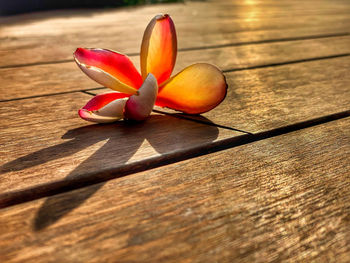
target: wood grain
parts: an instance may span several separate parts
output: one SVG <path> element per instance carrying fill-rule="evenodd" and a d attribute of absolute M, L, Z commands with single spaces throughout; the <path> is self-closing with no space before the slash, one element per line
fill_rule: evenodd
<path fill-rule="evenodd" d="M 109 261 L 130 262 L 350 262 L 350 229 L 349 225 L 350 203 L 350 162 L 350 118 L 347 118 L 280 136 L 174 164 L 113 180 L 103 186 L 97 185 L 4 209 L 0 212 L 0 258 L 2 262 L 105 262 Z M 90 200 L 84 198 L 94 192 Z"/>
<path fill-rule="evenodd" d="M 348 73 L 350 62 L 349 57 L 343 57 L 295 64 L 225 73 L 229 88 L 225 100 L 216 108 L 199 116 L 179 114 L 169 109 L 157 107 L 157 111 L 178 115 L 179 117 L 206 122 L 205 118 L 218 125 L 239 129 L 256 134 L 307 121 L 350 110 L 349 106 L 350 100 L 350 80 Z M 88 91 L 93 94 L 107 93 L 109 89 L 98 89 Z"/>
<path fill-rule="evenodd" d="M 174 71 L 174 74 L 180 71 L 184 68 L 194 63 L 205 62 L 217 65 L 220 69 L 225 71 L 272 64 L 277 63 L 287 63 L 291 61 L 305 60 L 315 58 L 327 56 L 336 56 L 346 53 L 350 54 L 350 36 L 344 36 L 342 37 L 337 37 L 292 41 L 275 43 L 255 44 L 240 46 L 234 46 L 215 48 L 204 50 L 193 50 L 179 53 Z M 30 66 L 18 68 L 0 69 L 0 81 L 2 84 L 0 88 L 0 100 L 7 100 L 18 98 L 56 93 L 90 89 L 98 87 L 100 85 L 85 76 L 75 64 L 75 62 L 54 64 Z M 130 57 L 138 69 L 139 67 L 139 55 Z"/>
<path fill-rule="evenodd" d="M 329 59 L 286 65 L 234 72 L 225 74 L 229 85 L 228 93 L 225 99 L 218 107 L 202 115 L 216 124 L 241 129 L 252 133 L 256 133 L 297 123 L 341 112 L 350 110 L 350 78 L 348 71 L 350 64 L 350 56 L 345 57 Z M 187 115 L 186 118 L 196 119 L 199 117 Z M 166 110 L 162 110 L 170 113 L 175 111 Z"/>
<path fill-rule="evenodd" d="M 238 137 L 240 133 L 173 117 L 155 114 L 145 122 L 132 124 L 123 122 L 107 125 L 91 125 L 78 117 L 77 111 L 92 97 L 86 94 L 74 93 L 70 94 L 1 103 L 0 108 L 1 121 L 0 126 L 0 157 L 0 207 L 6 205 L 22 195 L 33 195 L 46 193 L 55 189 L 97 180 L 105 180 L 116 175 L 147 168 L 172 159 L 181 158 L 209 148 L 224 139 Z"/>
<path fill-rule="evenodd" d="M 344 0 L 283 1 L 265 0 L 244 1 L 226 0 L 211 1 L 106 10 L 57 11 L 0 18 L 0 169 L 0 262 L 282 262 L 350 262 L 350 150 L 349 117 L 350 81 L 348 72 L 350 67 L 350 4 Z M 216 64 L 224 70 L 229 84 L 228 96 L 220 106 L 202 116 L 172 115 L 173 111 L 163 110 L 166 114 L 154 113 L 145 123 L 118 122 L 110 125 L 90 125 L 78 118 L 76 111 L 89 100 L 97 85 L 82 74 L 70 60 L 76 47 L 103 47 L 133 54 L 132 59 L 138 64 L 138 52 L 143 30 L 151 18 L 159 12 L 171 14 L 177 26 L 180 51 L 175 71 L 199 61 Z M 306 128 L 298 123 L 308 123 L 316 119 L 329 122 Z M 256 133 L 252 135 L 236 132 L 234 128 Z M 332 121 L 326 116 L 338 116 L 342 120 Z"/>
<path fill-rule="evenodd" d="M 193 3 L 166 5 L 157 5 L 149 7 L 108 11 L 97 10 L 70 12 L 49 12 L 45 15 L 22 15 L 0 20 L 1 25 L 0 32 L 0 49 L 1 55 L 0 66 L 4 67 L 32 63 L 41 63 L 71 59 L 72 52 L 78 47 L 101 47 L 116 50 L 125 53 L 138 53 L 143 32 L 150 19 L 157 13 L 170 13 L 175 21 L 179 40 L 179 49 L 190 48 L 274 39 L 343 33 L 349 33 L 348 26 L 350 22 L 349 12 L 350 8 L 348 4 L 334 5 L 324 2 L 319 2 L 321 8 L 315 8 L 309 3 L 297 2 L 299 3 L 277 5 L 271 3 L 265 6 L 261 3 L 250 5 L 237 5 L 237 2 L 232 1 L 227 4 L 213 3 Z M 315 11 L 306 14 L 305 10 Z M 292 18 L 299 14 L 299 19 Z M 236 18 L 233 14 L 238 14 Z"/>

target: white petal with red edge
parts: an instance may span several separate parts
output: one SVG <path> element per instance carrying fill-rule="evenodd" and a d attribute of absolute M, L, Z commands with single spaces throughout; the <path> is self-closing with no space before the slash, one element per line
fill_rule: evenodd
<path fill-rule="evenodd" d="M 127 119 L 140 121 L 146 119 L 151 113 L 158 93 L 158 89 L 157 80 L 153 74 L 149 73 L 146 78 L 144 82 L 138 91 L 139 91 L 139 95 L 132 95 L 127 101 L 125 107 L 125 118 Z"/>
<path fill-rule="evenodd" d="M 116 121 L 124 118 L 124 110 L 126 102 L 130 95 L 119 93 L 114 92 L 112 93 L 107 93 L 98 95 L 91 99 L 83 108 L 78 111 L 79 115 L 82 119 L 93 122 L 102 123 L 108 123 Z"/>
<path fill-rule="evenodd" d="M 80 69 L 92 79 L 104 86 L 120 92 L 131 94 L 136 94 L 138 89 L 142 83 L 142 78 L 128 57 L 117 52 L 105 49 L 98 49 L 78 48 L 74 54 L 74 58 Z"/>
<path fill-rule="evenodd" d="M 79 61 L 75 60 L 80 69 L 87 75 L 92 79 L 94 80 L 105 87 L 121 92 L 131 94 L 136 94 L 137 90 L 121 82 L 117 79 L 108 73 L 98 68 L 92 66 L 88 66 L 82 63 L 79 63 Z"/>

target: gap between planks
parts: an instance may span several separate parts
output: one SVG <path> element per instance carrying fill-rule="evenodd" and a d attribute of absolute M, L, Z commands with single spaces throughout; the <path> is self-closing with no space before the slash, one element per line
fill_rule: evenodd
<path fill-rule="evenodd" d="M 219 48 L 235 46 L 240 46 L 258 44 L 276 43 L 281 42 L 287 42 L 305 40 L 328 38 L 347 36 L 349 36 L 350 32 L 343 32 L 341 33 L 329 34 L 315 35 L 295 37 L 291 37 L 271 39 L 266 40 L 250 41 L 236 42 L 227 44 L 217 45 L 211 45 L 199 47 L 193 47 L 178 49 L 179 52 L 193 51 L 198 50 L 203 50 Z M 34 66 L 52 64 L 58 64 L 71 62 L 74 60 L 66 59 L 64 60 L 50 61 L 33 63 L 19 64 L 0 66 L 0 69 L 9 69 L 14 68 Z M 140 53 L 127 53 L 126 55 L 131 57 L 132 56 L 138 56 Z"/>
<path fill-rule="evenodd" d="M 280 66 L 287 65 L 291 64 L 304 63 L 320 60 L 332 59 L 350 56 L 350 53 L 342 53 L 344 54 L 340 54 L 328 56 L 324 56 L 304 59 L 297 60 L 293 60 L 279 63 L 272 63 L 268 64 L 256 65 L 249 67 L 244 67 L 229 69 L 222 71 L 225 73 L 240 71 L 251 70 L 260 68 L 264 68 Z M 78 90 L 61 92 L 45 94 L 32 96 L 22 97 L 9 99 L 7 100 L 0 100 L 0 103 L 3 102 L 15 101 L 20 100 L 37 98 L 44 97 L 59 95 L 66 94 L 82 92 L 91 95 L 93 94 L 88 91 L 94 90 L 105 89 L 105 87 L 94 87 L 94 88 Z"/>
<path fill-rule="evenodd" d="M 321 125 L 330 122 L 350 117 L 350 110 L 345 111 L 309 120 L 254 134 L 246 134 L 232 138 L 229 138 L 221 141 L 199 146 L 192 149 L 185 153 L 170 153 L 151 158 L 145 161 L 140 161 L 132 164 L 126 165 L 121 168 L 115 169 L 108 169 L 93 173 L 85 179 L 79 179 L 68 182 L 63 181 L 50 184 L 45 184 L 32 188 L 23 190 L 11 195 L 0 204 L 0 209 L 46 197 L 78 189 L 119 178 L 127 176 L 131 174 L 148 170 L 174 163 L 194 158 L 216 152 L 255 142 L 293 132 L 303 129 Z M 175 115 L 175 117 L 184 118 L 179 116 Z M 199 121 L 191 119 L 191 121 Z"/>

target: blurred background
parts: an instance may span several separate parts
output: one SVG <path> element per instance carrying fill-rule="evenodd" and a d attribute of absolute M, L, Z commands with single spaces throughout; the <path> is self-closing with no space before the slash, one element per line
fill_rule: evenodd
<path fill-rule="evenodd" d="M 0 15 L 10 15 L 28 12 L 46 10 L 54 9 L 77 8 L 96 8 L 94 7 L 103 8 L 133 5 L 159 3 L 182 2 L 184 0 L 0 0 Z"/>

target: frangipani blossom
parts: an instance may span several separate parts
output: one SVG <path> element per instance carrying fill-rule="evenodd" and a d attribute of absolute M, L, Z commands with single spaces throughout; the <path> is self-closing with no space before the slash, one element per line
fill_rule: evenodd
<path fill-rule="evenodd" d="M 154 105 L 171 108 L 189 114 L 199 114 L 210 110 L 217 106 L 226 97 L 227 86 L 225 78 L 221 71 L 213 65 L 204 63 L 198 63 L 187 67 L 173 77 L 171 75 L 175 64 L 177 52 L 177 38 L 174 23 L 168 14 L 158 15 L 153 18 L 145 30 L 142 42 L 140 55 L 141 75 L 127 56 L 107 49 L 98 49 L 78 48 L 74 54 L 74 59 L 83 72 L 91 78 L 102 85 L 118 92 L 114 92 L 97 95 L 86 104 L 79 112 L 80 117 L 86 120 L 100 123 L 111 122 L 121 119 L 143 120 L 149 116 Z"/>

